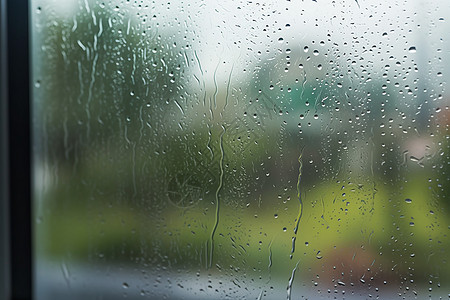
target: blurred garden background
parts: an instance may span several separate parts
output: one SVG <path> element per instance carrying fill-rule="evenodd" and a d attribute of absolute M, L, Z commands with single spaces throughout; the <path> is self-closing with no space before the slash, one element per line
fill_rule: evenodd
<path fill-rule="evenodd" d="M 112 269 L 128 270 L 137 280 L 119 279 L 124 297 L 136 290 L 139 298 L 176 299 L 173 290 L 184 290 L 184 297 L 277 299 L 279 292 L 292 299 L 356 296 L 361 298 L 378 297 L 434 298 L 448 295 L 450 278 L 449 124 L 450 120 L 447 70 L 450 64 L 449 22 L 450 4 L 445 1 L 310 1 L 287 2 L 263 1 L 148 1 L 32 0 L 32 24 L 34 167 L 34 226 L 37 291 L 45 281 L 44 269 L 55 270 L 55 276 L 64 279 L 65 294 L 80 281 L 84 287 L 91 283 L 76 270 L 97 270 L 99 276 L 116 276 Z M 91 296 L 104 295 L 99 287 Z"/>

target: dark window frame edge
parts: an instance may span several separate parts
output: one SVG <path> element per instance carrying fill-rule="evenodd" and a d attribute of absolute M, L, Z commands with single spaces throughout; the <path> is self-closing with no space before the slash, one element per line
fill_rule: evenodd
<path fill-rule="evenodd" d="M 9 219 L 7 223 L 8 244 L 8 252 L 5 259 L 9 265 L 7 272 L 8 293 L 5 297 L 15 300 L 32 299 L 33 291 L 33 249 L 31 185 L 31 172 L 32 168 L 31 159 L 32 148 L 31 130 L 30 47 L 30 29 L 29 0 L 1 0 L 5 17 L 1 20 L 7 26 L 2 26 L 6 32 L 4 39 L 4 50 L 1 58 L 5 61 L 4 67 L 6 71 L 2 84 L 6 84 L 6 89 L 2 89 L 5 100 L 2 105 L 6 107 L 6 143 L 4 147 L 6 151 L 6 179 L 4 184 L 7 185 L 6 192 L 6 200 L 3 204 L 8 206 L 7 215 Z"/>

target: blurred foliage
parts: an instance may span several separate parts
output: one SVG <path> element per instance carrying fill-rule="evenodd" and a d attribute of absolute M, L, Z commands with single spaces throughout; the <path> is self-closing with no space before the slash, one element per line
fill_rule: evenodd
<path fill-rule="evenodd" d="M 54 260 L 67 255 L 76 261 L 109 263 L 124 262 L 203 269 L 213 262 L 213 270 L 234 273 L 236 268 L 268 278 L 273 274 L 289 275 L 299 259 L 305 271 L 300 277 L 330 276 L 339 260 L 348 259 L 348 252 L 360 253 L 364 269 L 368 259 L 375 261 L 371 275 L 375 281 L 388 277 L 394 281 L 418 280 L 424 282 L 433 276 L 444 282 L 450 278 L 446 250 L 450 245 L 448 237 L 448 202 L 448 138 L 440 158 L 429 158 L 430 165 L 418 166 L 405 159 L 400 144 L 412 136 L 397 137 L 395 128 L 385 134 L 388 125 L 379 127 L 378 122 L 395 118 L 395 96 L 385 96 L 392 91 L 380 91 L 381 83 L 374 80 L 352 95 L 346 83 L 347 78 L 333 77 L 328 57 L 312 56 L 301 49 L 292 49 L 267 62 L 262 58 L 251 77 L 230 95 L 221 93 L 214 94 L 216 103 L 227 101 L 238 103 L 221 112 L 207 96 L 188 92 L 190 64 L 194 64 L 196 53 L 182 37 L 158 26 L 156 21 L 140 22 L 131 17 L 129 11 L 98 7 L 92 13 L 80 8 L 72 20 L 61 19 L 44 9 L 46 23 L 41 32 L 42 46 L 37 52 L 43 66 L 39 71 L 40 96 L 35 111 L 38 137 L 43 139 L 37 155 L 44 162 L 50 187 L 39 196 L 42 222 L 38 225 L 37 242 L 39 254 Z M 218 200 L 221 204 L 214 253 L 211 258 L 211 232 Z M 303 64 L 304 72 L 285 72 L 286 55 L 297 64 Z M 303 215 L 297 234 L 293 233 L 300 207 L 297 187 L 301 189 Z M 438 188 L 429 181 L 439 181 Z M 220 183 L 221 172 L 225 181 Z"/>

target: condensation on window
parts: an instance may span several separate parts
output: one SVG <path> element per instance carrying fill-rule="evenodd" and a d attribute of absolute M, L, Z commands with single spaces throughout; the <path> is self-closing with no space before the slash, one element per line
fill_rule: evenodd
<path fill-rule="evenodd" d="M 151 1 L 31 0 L 33 104 L 35 299 L 395 299 L 435 299 L 448 297 L 450 277 L 449 119 L 450 5 L 448 1 L 407 0 L 381 1 L 342 0 L 326 1 Z"/>

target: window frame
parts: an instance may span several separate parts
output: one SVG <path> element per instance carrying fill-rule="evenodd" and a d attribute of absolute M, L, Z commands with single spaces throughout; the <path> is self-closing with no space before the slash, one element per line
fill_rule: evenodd
<path fill-rule="evenodd" d="M 0 299 L 32 299 L 33 255 L 31 176 L 31 148 L 30 77 L 30 69 L 29 0 L 0 0 L 0 99 L 0 140 L 1 144 L 0 151 L 0 256 Z"/>

